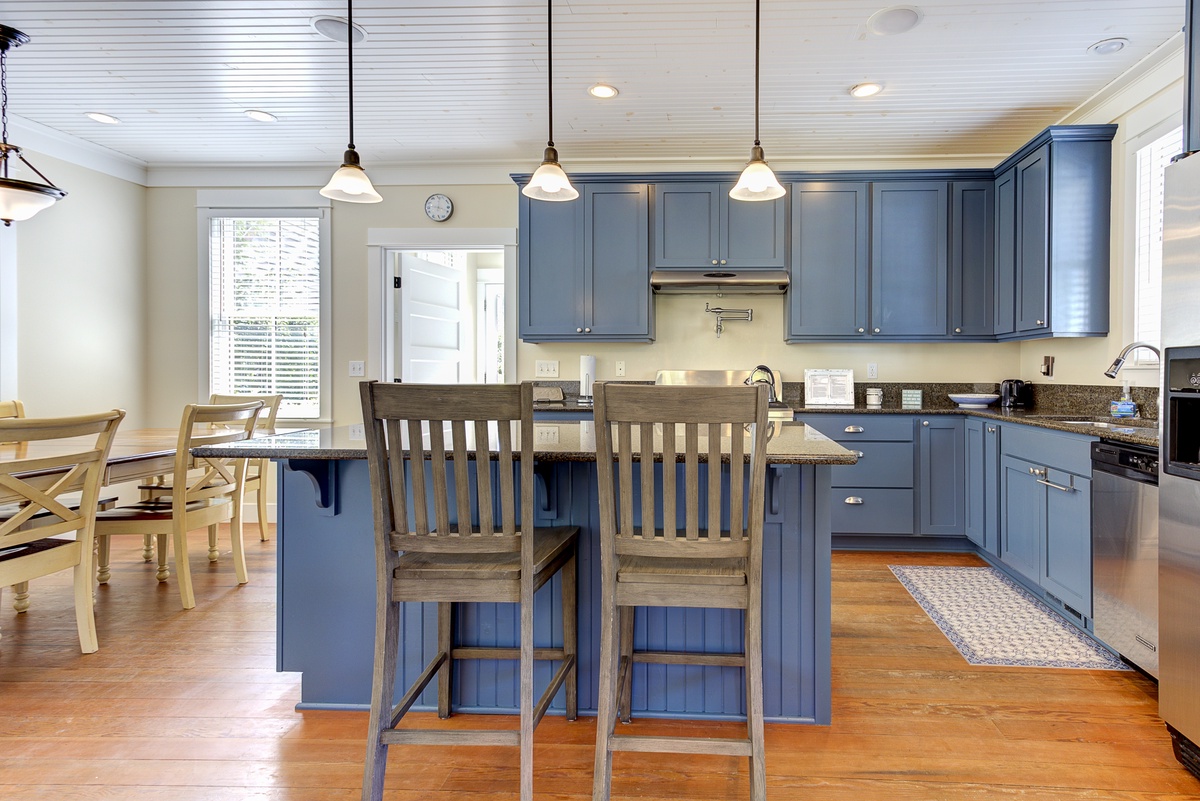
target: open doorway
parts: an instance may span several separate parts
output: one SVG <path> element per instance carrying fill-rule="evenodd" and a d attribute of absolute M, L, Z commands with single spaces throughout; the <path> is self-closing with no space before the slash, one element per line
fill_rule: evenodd
<path fill-rule="evenodd" d="M 384 248 L 386 274 L 390 274 L 392 284 L 387 347 L 386 379 L 425 383 L 501 383 L 505 380 L 506 328 L 504 248 L 408 249 Z"/>

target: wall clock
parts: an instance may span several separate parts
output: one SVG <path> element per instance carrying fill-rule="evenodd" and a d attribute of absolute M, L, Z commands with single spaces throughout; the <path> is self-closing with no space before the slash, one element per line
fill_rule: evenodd
<path fill-rule="evenodd" d="M 425 212 L 430 219 L 437 222 L 442 222 L 450 218 L 453 211 L 453 205 L 451 199 L 444 194 L 437 193 L 428 197 L 425 203 Z"/>

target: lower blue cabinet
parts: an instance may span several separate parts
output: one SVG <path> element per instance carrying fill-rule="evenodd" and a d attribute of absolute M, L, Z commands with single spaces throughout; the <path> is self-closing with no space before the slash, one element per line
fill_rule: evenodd
<path fill-rule="evenodd" d="M 999 555 L 1000 451 L 1001 423 L 978 418 L 968 418 L 964 424 L 965 470 L 965 534 L 976 546 L 994 556 Z"/>
<path fill-rule="evenodd" d="M 919 533 L 927 535 L 961 535 L 965 533 L 966 515 L 964 418 L 957 416 L 922 416 L 917 427 L 920 471 L 919 490 Z"/>

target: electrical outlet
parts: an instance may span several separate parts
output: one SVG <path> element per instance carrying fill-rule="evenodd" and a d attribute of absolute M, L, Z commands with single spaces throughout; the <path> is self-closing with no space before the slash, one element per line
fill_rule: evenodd
<path fill-rule="evenodd" d="M 363 424 L 350 424 L 348 427 L 348 435 L 350 440 L 365 440 L 365 430 Z"/>
<path fill-rule="evenodd" d="M 535 360 L 535 376 L 541 378 L 557 378 L 559 375 L 559 362 L 556 360 Z"/>
<path fill-rule="evenodd" d="M 365 361 L 353 360 L 349 362 L 349 377 L 361 377 L 365 376 Z"/>
<path fill-rule="evenodd" d="M 868 363 L 867 368 L 867 379 L 878 379 L 878 367 L 877 363 Z"/>
<path fill-rule="evenodd" d="M 626 374 L 626 370 L 625 361 L 621 360 L 615 361 L 615 377 L 624 377 Z"/>
<path fill-rule="evenodd" d="M 558 444 L 559 440 L 559 426 L 555 425 L 534 425 L 534 445 Z"/>

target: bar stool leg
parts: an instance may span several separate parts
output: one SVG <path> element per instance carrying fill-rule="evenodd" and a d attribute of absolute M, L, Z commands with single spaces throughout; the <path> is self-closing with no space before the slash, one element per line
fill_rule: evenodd
<path fill-rule="evenodd" d="M 563 622 L 563 643 L 564 655 L 569 659 L 573 658 L 575 663 L 565 681 L 566 689 L 566 718 L 570 721 L 577 720 L 578 676 L 577 621 L 577 567 L 576 550 L 572 545 L 572 555 L 561 571 L 561 602 Z"/>
<path fill-rule="evenodd" d="M 453 689 L 453 672 L 454 666 L 452 657 L 453 645 L 453 634 L 455 614 L 455 604 L 451 602 L 439 602 L 437 611 L 438 621 L 438 650 L 446 655 L 445 663 L 441 667 L 438 674 L 438 715 L 440 719 L 450 718 L 451 713 L 451 704 Z"/>
<path fill-rule="evenodd" d="M 633 666 L 633 638 L 635 618 L 635 607 L 623 607 L 619 609 L 621 663 L 624 667 L 623 679 L 620 684 L 619 692 L 618 713 L 620 721 L 628 725 L 631 721 L 631 697 Z"/>
<path fill-rule="evenodd" d="M 751 749 L 749 772 L 751 801 L 766 801 L 765 752 L 763 714 L 762 624 L 761 595 L 753 593 L 744 615 L 745 624 L 746 690 L 747 723 Z"/>
<path fill-rule="evenodd" d="M 599 671 L 599 689 L 597 723 L 597 739 L 593 783 L 593 801 L 608 801 L 610 796 L 612 763 L 611 739 L 616 717 L 617 677 L 619 654 L 616 644 L 617 613 L 612 585 L 613 578 L 605 575 L 600 616 L 601 625 Z"/>

